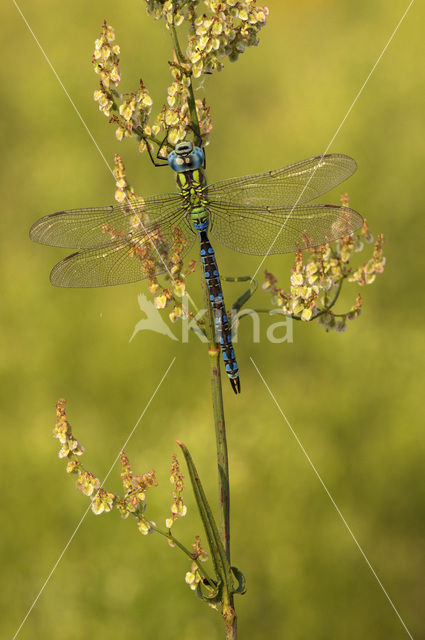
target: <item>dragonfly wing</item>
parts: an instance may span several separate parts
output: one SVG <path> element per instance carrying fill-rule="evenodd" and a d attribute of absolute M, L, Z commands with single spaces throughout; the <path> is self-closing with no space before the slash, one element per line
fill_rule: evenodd
<path fill-rule="evenodd" d="M 51 272 L 50 279 L 53 285 L 63 287 L 102 287 L 134 282 L 166 273 L 171 276 L 170 270 L 173 264 L 172 258 L 176 253 L 180 259 L 188 253 L 195 239 L 195 235 L 183 213 L 174 220 L 174 225 L 170 224 L 166 228 L 161 227 L 153 228 L 147 233 L 141 232 L 119 238 L 106 245 L 84 249 L 76 252 L 65 258 L 56 265 Z"/>
<path fill-rule="evenodd" d="M 145 198 L 132 198 L 124 203 L 107 206 L 82 209 L 75 209 L 53 213 L 42 218 L 35 222 L 30 231 L 30 238 L 34 241 L 46 245 L 82 249 L 107 244 L 121 235 L 144 230 L 163 217 L 165 222 L 168 217 L 180 210 L 183 204 L 180 194 L 175 193 L 154 196 Z"/>
<path fill-rule="evenodd" d="M 265 205 L 279 207 L 306 203 L 324 194 L 351 176 L 357 168 L 356 162 L 348 156 L 340 154 L 328 154 L 300 161 L 275 170 L 265 172 L 217 182 L 206 187 L 208 200 L 212 203 L 225 203 L 245 205 L 251 207 Z"/>
<path fill-rule="evenodd" d="M 362 226 L 363 218 L 359 213 L 345 206 L 327 205 L 308 205 L 293 207 L 245 207 L 237 205 L 221 207 L 209 204 L 212 220 L 210 234 L 227 247 L 246 254 L 261 255 L 285 253 L 316 246 L 332 241 L 352 233 Z"/>

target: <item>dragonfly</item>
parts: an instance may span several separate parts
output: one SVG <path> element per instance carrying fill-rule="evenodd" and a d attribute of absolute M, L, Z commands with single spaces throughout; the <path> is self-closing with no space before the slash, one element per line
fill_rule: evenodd
<path fill-rule="evenodd" d="M 184 257 L 198 238 L 202 266 L 225 368 L 234 393 L 240 393 L 239 370 L 232 342 L 231 327 L 225 306 L 219 271 L 210 237 L 236 252 L 261 256 L 287 253 L 322 245 L 351 234 L 363 225 L 363 217 L 348 206 L 310 203 L 344 181 L 356 171 L 356 163 L 351 157 L 341 154 L 325 154 L 290 164 L 279 169 L 224 180 L 208 185 L 205 173 L 205 153 L 201 144 L 187 140 L 176 144 L 163 163 L 157 163 L 151 158 L 156 166 L 169 166 L 176 174 L 178 192 L 155 195 L 106 206 L 61 211 L 42 217 L 30 229 L 30 239 L 42 244 L 77 250 L 62 260 L 51 271 L 50 280 L 53 285 L 61 287 L 100 287 L 129 283 L 170 273 L 166 257 L 178 246 L 180 259 Z"/>

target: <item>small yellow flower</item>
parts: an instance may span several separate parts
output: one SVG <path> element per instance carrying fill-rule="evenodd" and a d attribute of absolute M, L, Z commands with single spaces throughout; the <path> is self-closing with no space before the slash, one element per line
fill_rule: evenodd
<path fill-rule="evenodd" d="M 151 523 L 149 523 L 146 519 L 142 518 L 141 517 L 138 521 L 137 525 L 139 530 L 143 535 L 147 535 L 152 532 L 152 528 Z"/>
<path fill-rule="evenodd" d="M 301 320 L 306 322 L 310 320 L 312 316 L 313 313 L 311 308 L 304 308 L 302 312 L 301 313 Z"/>
<path fill-rule="evenodd" d="M 190 585 L 192 585 L 195 581 L 196 578 L 194 573 L 190 572 L 186 572 L 185 577 L 185 582 Z"/>
<path fill-rule="evenodd" d="M 158 309 L 165 308 L 167 305 L 168 301 L 166 295 L 163 293 L 155 297 L 154 302 L 156 308 Z"/>
<path fill-rule="evenodd" d="M 302 273 L 294 272 L 291 276 L 291 283 L 294 287 L 302 285 L 304 281 L 303 275 Z"/>
<path fill-rule="evenodd" d="M 115 200 L 120 203 L 122 203 L 126 198 L 126 193 L 119 189 L 118 188 L 115 192 Z"/>
<path fill-rule="evenodd" d="M 91 508 L 94 514 L 98 515 L 104 512 L 108 512 L 112 510 L 114 502 L 115 495 L 102 489 L 100 489 L 93 500 L 91 504 Z"/>
<path fill-rule="evenodd" d="M 79 476 L 76 483 L 77 487 L 87 496 L 91 496 L 95 490 L 97 490 L 100 486 L 100 480 L 90 473 L 86 471 L 82 471 Z"/>
<path fill-rule="evenodd" d="M 81 464 L 80 462 L 74 459 L 70 460 L 69 460 L 67 464 L 66 471 L 68 473 L 77 473 L 79 468 Z"/>

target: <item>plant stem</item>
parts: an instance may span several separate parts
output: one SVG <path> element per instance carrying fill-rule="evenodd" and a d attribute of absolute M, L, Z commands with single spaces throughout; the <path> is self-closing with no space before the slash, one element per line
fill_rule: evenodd
<path fill-rule="evenodd" d="M 311 318 L 311 320 L 313 320 L 322 315 L 328 311 L 334 306 L 337 301 L 340 294 L 343 282 L 346 277 L 346 275 L 344 275 L 341 279 L 338 285 L 336 292 L 332 301 L 321 311 Z"/>
<path fill-rule="evenodd" d="M 225 636 L 226 640 L 237 640 L 237 616 L 233 604 L 233 594 L 228 598 L 227 602 L 224 596 L 223 601 L 223 610 L 222 614 L 225 621 Z"/>
<path fill-rule="evenodd" d="M 189 94 L 187 98 L 191 122 L 194 129 L 197 135 L 201 137 L 200 131 L 200 127 L 197 112 L 192 82 L 190 79 L 190 83 L 188 88 Z M 180 64 L 185 64 L 185 59 L 180 47 L 176 30 L 174 23 L 170 27 L 171 34 L 174 46 L 175 54 L 177 59 Z"/>
<path fill-rule="evenodd" d="M 230 497 L 229 478 L 228 455 L 223 402 L 220 368 L 220 348 L 216 341 L 215 332 L 215 326 L 212 308 L 210 303 L 207 285 L 202 276 L 202 286 L 204 298 L 204 303 L 208 311 L 206 315 L 206 326 L 208 341 L 209 364 L 215 429 L 218 471 L 219 511 L 219 530 L 229 564 L 231 564 L 230 551 Z M 237 640 L 237 618 L 234 606 L 233 595 L 224 589 L 223 593 L 222 612 L 225 623 L 225 634 L 226 640 Z"/>
<path fill-rule="evenodd" d="M 219 481 L 219 502 L 220 506 L 219 519 L 219 530 L 229 563 L 230 565 L 230 502 L 228 456 L 221 382 L 220 367 L 220 348 L 216 341 L 214 319 L 207 286 L 202 274 L 202 285 L 205 307 L 208 311 L 206 315 L 206 331 L 209 348 L 209 361 L 214 420 L 216 436 L 217 457 Z M 199 123 L 196 111 L 194 94 L 192 84 L 190 82 L 188 100 L 189 110 L 194 128 L 199 132 Z M 170 28 L 176 56 L 180 63 L 185 63 L 174 23 Z"/>
<path fill-rule="evenodd" d="M 207 285 L 202 273 L 202 287 L 205 307 L 208 311 L 206 315 L 206 332 L 208 339 L 209 364 L 215 429 L 218 471 L 219 507 L 219 531 L 229 565 L 231 565 L 230 558 L 230 498 L 228 457 L 220 369 L 220 348 L 216 340 L 214 318 Z M 225 634 L 226 640 L 237 640 L 237 616 L 234 608 L 233 595 L 226 586 L 223 590 L 222 615 L 225 622 Z M 191 80 L 189 86 L 188 104 L 190 117 L 194 131 L 200 137 L 200 129 L 192 83 Z M 170 28 L 174 46 L 175 54 L 180 64 L 184 64 L 185 60 L 181 50 L 174 22 Z"/>
<path fill-rule="evenodd" d="M 204 303 L 208 311 L 206 315 L 206 332 L 208 340 L 209 365 L 216 440 L 218 472 L 219 488 L 219 530 L 229 563 L 230 565 L 230 502 L 228 456 L 223 402 L 220 367 L 220 348 L 216 341 L 215 334 L 215 327 L 213 313 L 209 298 L 207 286 L 202 276 L 202 286 L 204 297 Z"/>
<path fill-rule="evenodd" d="M 208 311 L 206 318 L 206 331 L 209 347 L 209 361 L 214 420 L 216 436 L 217 457 L 219 481 L 219 530 L 229 563 L 230 565 L 230 503 L 228 457 L 220 370 L 220 348 L 216 341 L 214 319 L 207 286 L 202 274 L 202 285 L 205 307 Z M 199 123 L 196 111 L 193 88 L 191 81 L 189 87 L 188 105 L 193 127 L 199 134 Z M 184 63 L 184 59 L 179 42 L 175 26 L 173 23 L 170 28 L 176 56 L 180 63 Z"/>

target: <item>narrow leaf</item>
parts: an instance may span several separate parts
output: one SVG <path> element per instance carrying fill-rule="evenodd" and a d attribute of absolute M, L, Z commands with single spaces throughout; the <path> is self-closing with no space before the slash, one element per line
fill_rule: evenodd
<path fill-rule="evenodd" d="M 176 441 L 184 454 L 195 497 L 204 527 L 215 569 L 222 582 L 227 585 L 229 591 L 231 587 L 231 571 L 215 520 L 203 489 L 198 473 L 191 456 L 185 445 L 179 441 Z"/>

